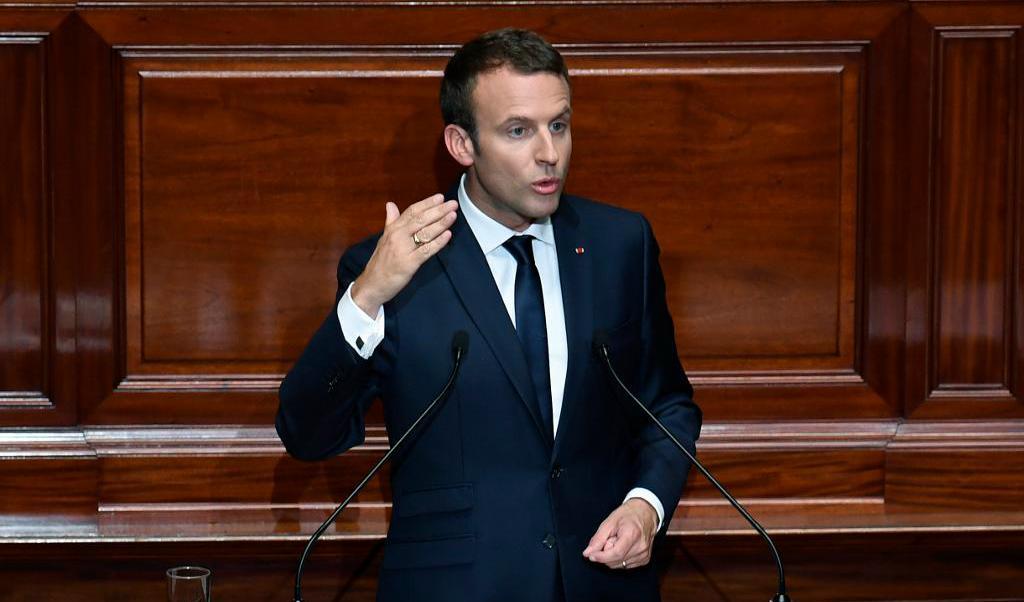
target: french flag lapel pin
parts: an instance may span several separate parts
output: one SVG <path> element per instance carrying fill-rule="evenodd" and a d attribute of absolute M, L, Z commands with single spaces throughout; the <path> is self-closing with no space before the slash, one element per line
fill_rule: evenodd
<path fill-rule="evenodd" d="M 583 255 L 585 252 L 585 248 L 581 246 L 574 248 L 575 254 L 579 255 Z"/>

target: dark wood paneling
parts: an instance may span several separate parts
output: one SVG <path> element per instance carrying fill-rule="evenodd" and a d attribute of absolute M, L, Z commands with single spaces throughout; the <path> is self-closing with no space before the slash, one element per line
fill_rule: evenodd
<path fill-rule="evenodd" d="M 340 51 L 315 57 L 296 52 L 288 60 L 234 52 L 171 55 L 131 52 L 124 57 L 125 294 L 126 378 L 92 418 L 121 423 L 133 408 L 161 403 L 166 391 L 182 391 L 166 422 L 269 420 L 273 410 L 275 382 L 320 320 L 332 294 L 334 261 L 347 245 L 376 229 L 382 198 L 417 199 L 444 188 L 456 170 L 439 145 L 440 122 L 432 105 L 443 56 L 391 53 L 385 58 Z M 620 204 L 645 211 L 662 234 L 663 260 L 685 361 L 700 382 L 717 385 L 786 384 L 834 402 L 804 417 L 888 415 L 896 400 L 883 401 L 866 382 L 856 352 L 872 345 L 863 341 L 857 259 L 862 47 L 839 46 L 780 54 L 763 51 L 659 51 L 637 56 L 609 49 L 602 55 L 567 49 L 579 96 L 576 176 L 577 192 L 612 194 Z M 793 407 L 776 396 L 753 415 L 790 415 Z M 187 395 L 190 390 L 218 391 L 216 405 Z M 753 89 L 776 102 L 747 102 Z M 743 407 L 729 406 L 731 418 L 751 417 Z M 666 103 L 679 109 L 649 120 Z M 811 379 L 791 374 L 795 370 L 817 373 Z M 607 123 L 631 124 L 608 132 Z M 244 402 L 230 393 L 248 391 Z"/>
<path fill-rule="evenodd" d="M 788 592 L 794 600 L 835 601 L 867 600 L 890 601 L 995 601 L 1020 599 L 1019 577 L 1024 564 L 1020 549 L 1020 533 L 984 534 L 955 533 L 949 535 L 898 533 L 797 538 L 786 536 L 775 538 L 786 559 Z M 694 541 L 681 538 L 668 551 L 674 563 L 662 583 L 663 600 L 739 601 L 766 600 L 776 591 L 774 568 L 762 542 L 752 537 L 739 539 L 705 538 Z"/>
<path fill-rule="evenodd" d="M 933 235 L 936 252 L 935 343 L 932 389 L 955 394 L 984 391 L 993 396 L 1009 396 L 1009 362 L 1011 358 L 1012 286 L 1016 253 L 1012 253 L 1016 210 L 1011 165 L 1015 165 L 1016 109 L 1015 104 L 1017 39 L 1013 30 L 991 31 L 940 31 L 938 45 L 939 74 L 938 123 L 934 131 L 941 132 L 934 190 L 938 207 Z"/>
<path fill-rule="evenodd" d="M 998 422 L 959 422 L 904 425 L 888 447 L 886 471 L 886 500 L 892 503 L 933 508 L 960 508 L 986 510 L 1019 510 L 1024 507 L 1024 424 L 1020 421 Z"/>
<path fill-rule="evenodd" d="M 315 10 L 283 4 L 277 8 L 251 7 L 243 12 L 213 5 L 180 10 L 165 6 L 162 10 L 97 3 L 80 11 L 91 26 L 109 43 L 122 46 L 241 45 L 279 46 L 288 45 L 430 46 L 453 49 L 484 31 L 512 26 L 537 30 L 555 44 L 620 44 L 644 46 L 662 43 L 718 43 L 781 41 L 862 40 L 875 38 L 906 10 L 906 2 L 882 2 L 842 3 L 683 3 L 656 5 L 633 4 L 624 10 L 621 4 L 537 4 L 526 10 L 515 4 L 433 5 L 403 5 L 400 10 L 385 5 L 321 6 Z"/>
<path fill-rule="evenodd" d="M 4 492 L 0 499 L 0 540 L 11 533 L 37 532 L 41 535 L 71 536 L 96 533 L 97 486 L 98 476 L 94 451 L 87 445 L 80 429 L 31 429 L 11 431 L 0 431 L 0 480 Z"/>
<path fill-rule="evenodd" d="M 121 133 L 123 198 L 112 215 L 124 214 L 125 245 L 113 255 L 123 254 L 124 288 L 99 262 L 88 278 L 96 284 L 114 279 L 112 295 L 100 294 L 89 307 L 108 303 L 114 324 L 97 339 L 114 359 L 95 354 L 103 379 L 88 379 L 87 421 L 96 424 L 158 421 L 162 423 L 269 422 L 273 413 L 275 383 L 329 304 L 334 259 L 346 243 L 379 227 L 379 204 L 388 197 L 407 203 L 445 186 L 455 169 L 438 145 L 433 78 L 454 46 L 479 30 L 512 24 L 536 28 L 564 48 L 579 81 L 577 165 L 569 188 L 647 211 L 661 236 L 682 352 L 711 419 L 881 418 L 894 416 L 900 406 L 899 337 L 903 311 L 900 250 L 898 177 L 887 168 L 900 145 L 889 121 L 870 118 L 899 115 L 903 13 L 899 2 L 855 5 L 829 4 L 631 6 L 627 11 L 599 5 L 537 6 L 511 15 L 507 6 L 327 7 L 313 11 L 285 6 L 240 12 L 211 8 L 145 10 L 97 5 L 79 12 L 108 48 L 118 46 Z M 379 179 L 382 164 L 396 159 L 413 170 Z M 387 84 L 387 102 L 369 103 L 379 89 L 345 95 L 373 83 Z M 338 198 L 342 165 L 362 177 L 346 179 L 344 201 Z M 602 157 L 620 158 L 612 187 Z M 302 220 L 290 199 L 310 213 L 329 219 Z M 360 154 L 338 140 L 368 141 Z M 629 127 L 607 128 L 603 115 Z M 336 139 L 321 124 L 345 130 Z M 353 76 L 358 69 L 394 72 Z M 672 119 L 651 123 L 651 114 Z"/>
<path fill-rule="evenodd" d="M 383 202 L 394 199 L 403 205 L 449 187 L 435 174 L 442 122 L 435 101 L 442 59 L 326 59 L 246 61 L 233 58 L 176 61 L 130 57 L 125 62 L 125 147 L 128 376 L 174 373 L 283 373 L 297 357 L 334 299 L 336 262 L 342 251 L 383 226 Z"/>
<path fill-rule="evenodd" d="M 940 534 L 897 533 L 877 535 L 849 534 L 837 536 L 785 536 L 776 538 L 788 561 L 787 585 L 793 598 L 818 602 L 861 601 L 1017 601 L 1024 572 L 1024 540 L 1019 532 L 967 532 Z M 187 563 L 209 566 L 214 574 L 213 591 L 215 600 L 252 602 L 288 599 L 292 594 L 296 559 L 301 552 L 302 542 L 221 541 L 199 542 L 12 544 L 4 547 L 0 575 L 5 581 L 5 599 L 14 602 L 42 600 L 83 601 L 159 600 L 165 596 L 165 569 Z M 664 539 L 658 550 L 663 599 L 699 602 L 738 602 L 767 599 L 775 592 L 774 567 L 757 536 L 696 535 Z M 303 594 L 307 600 L 373 601 L 382 548 L 379 540 L 324 541 L 317 546 L 304 580 Z"/>
<path fill-rule="evenodd" d="M 1021 459 L 1022 297 L 1019 194 L 1020 2 L 813 2 L 626 4 L 363 4 L 106 2 L 72 7 L 43 0 L 0 8 L 1 126 L 13 134 L 0 142 L 0 386 L 8 401 L 53 409 L 2 409 L 1 424 L 91 423 L 87 430 L 0 430 L 0 575 L 4 599 L 159 599 L 166 566 L 194 560 L 214 565 L 219 599 L 285 598 L 301 540 L 384 450 L 383 431 L 373 426 L 368 446 L 322 464 L 288 460 L 270 429 L 278 379 L 330 305 L 336 257 L 348 243 L 380 227 L 383 200 L 408 203 L 446 186 L 455 170 L 438 145 L 437 77 L 448 53 L 479 31 L 507 25 L 531 26 L 562 46 L 576 75 L 576 145 L 570 190 L 645 211 L 659 236 L 681 351 L 708 419 L 699 453 L 778 536 L 797 600 L 1009 600 L 1021 596 Z M 773 588 L 771 567 L 760 545 L 694 473 L 663 548 L 665 599 L 734 600 L 766 598 Z M 310 579 L 309 599 L 372 599 L 390 495 L 378 478 L 319 548 Z M 989 423 L 924 420 L 1003 417 Z M 382 424 L 378 403 L 368 422 Z"/>
<path fill-rule="evenodd" d="M 54 147 L 62 142 L 60 129 L 54 126 L 55 99 L 68 92 L 58 72 L 71 42 L 67 27 L 69 11 L 8 9 L 0 12 L 0 129 L 5 133 L 0 141 L 0 425 L 39 425 L 70 424 L 74 422 L 73 366 L 75 358 L 75 312 L 73 275 L 60 262 L 68 232 L 66 221 L 63 225 L 53 204 L 55 161 Z"/>
<path fill-rule="evenodd" d="M 913 264 L 917 266 L 907 281 L 914 293 L 909 299 L 908 412 L 920 418 L 947 417 L 1024 416 L 1024 405 L 1019 401 L 1022 359 L 1021 324 L 1024 313 L 1020 279 L 1021 258 L 1019 190 L 1020 28 L 1024 14 L 1006 5 L 998 10 L 964 10 L 964 5 L 916 4 L 912 38 L 915 66 L 914 99 L 930 106 L 929 121 L 919 114 L 915 122 L 918 141 L 927 141 L 928 155 L 916 162 L 914 205 L 925 218 L 913 222 Z"/>
<path fill-rule="evenodd" d="M 763 50 L 689 52 L 663 58 L 625 57 L 608 60 L 578 59 L 574 88 L 573 191 L 644 212 L 657 232 L 678 345 L 691 372 L 854 369 L 857 178 L 862 49 L 838 47 L 804 51 L 793 47 L 780 56 Z"/>
<path fill-rule="evenodd" d="M 28 406 L 50 408 L 47 381 L 47 362 L 49 315 L 49 289 L 47 275 L 50 257 L 47 230 L 49 215 L 45 182 L 46 159 L 43 101 L 45 93 L 45 55 L 42 37 L 17 37 L 0 35 L 0 129 L 6 134 L 0 138 L 0 283 L 0 332 L 5 333 L 0 348 L 0 410 Z"/>
<path fill-rule="evenodd" d="M 329 462 L 304 463 L 288 458 L 271 428 L 155 428 L 89 429 L 84 434 L 100 460 L 99 506 L 114 505 L 173 504 L 310 504 L 342 499 L 386 450 L 387 441 L 382 430 L 372 429 L 365 444 Z M 699 456 L 738 497 L 775 499 L 881 497 L 886 445 L 896 428 L 892 423 L 795 423 L 778 425 L 749 424 L 711 425 L 698 444 Z M 358 498 L 368 503 L 389 503 L 390 493 L 385 475 L 374 479 Z M 718 499 L 704 479 L 694 472 L 684 496 L 685 500 Z"/>

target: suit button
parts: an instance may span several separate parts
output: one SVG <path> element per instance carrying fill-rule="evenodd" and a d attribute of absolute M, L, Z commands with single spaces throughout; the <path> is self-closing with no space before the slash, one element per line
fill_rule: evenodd
<path fill-rule="evenodd" d="M 557 466 L 552 470 L 551 474 L 551 478 L 554 479 L 558 479 L 561 475 L 563 472 L 563 468 L 561 467 Z"/>
<path fill-rule="evenodd" d="M 556 539 L 553 535 L 549 533 L 545 537 L 542 541 L 542 545 L 548 549 L 553 549 L 556 543 Z"/>

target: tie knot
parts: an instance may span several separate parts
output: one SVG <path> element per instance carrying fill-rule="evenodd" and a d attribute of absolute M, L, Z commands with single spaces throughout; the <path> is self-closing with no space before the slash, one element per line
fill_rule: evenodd
<path fill-rule="evenodd" d="M 507 249 L 516 260 L 518 265 L 534 265 L 534 257 L 532 243 L 534 237 L 530 235 L 523 235 L 521 236 L 514 236 L 510 238 L 503 243 L 503 247 Z"/>

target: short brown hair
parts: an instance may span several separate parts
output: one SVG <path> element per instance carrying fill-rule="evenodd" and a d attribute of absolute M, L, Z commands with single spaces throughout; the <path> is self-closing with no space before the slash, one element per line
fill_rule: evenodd
<path fill-rule="evenodd" d="M 485 33 L 462 46 L 447 63 L 441 85 L 440 102 L 443 119 L 446 125 L 455 124 L 466 130 L 477 145 L 477 130 L 473 109 L 472 94 L 478 75 L 507 66 L 521 74 L 550 73 L 561 76 L 568 85 L 569 75 L 562 56 L 554 47 L 536 33 L 522 29 L 506 28 Z"/>

